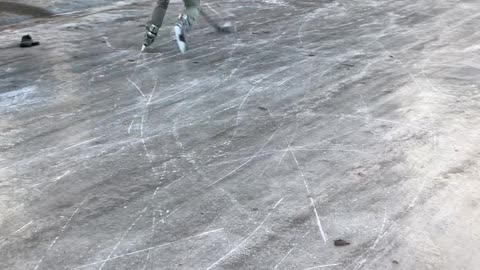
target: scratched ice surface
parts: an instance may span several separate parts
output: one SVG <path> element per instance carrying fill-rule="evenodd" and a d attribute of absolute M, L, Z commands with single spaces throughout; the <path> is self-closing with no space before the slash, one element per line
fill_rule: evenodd
<path fill-rule="evenodd" d="M 112 1 L 98 7 L 86 0 L 79 12 L 50 19 L 38 19 L 0 28 L 0 269 L 24 270 L 191 269 L 478 269 L 480 248 L 480 165 L 480 31 L 480 5 L 479 1 L 415 0 L 351 0 L 347 1 L 293 0 L 204 1 L 206 6 L 237 25 L 238 32 L 232 35 L 217 34 L 200 18 L 189 36 L 191 50 L 185 55 L 179 55 L 172 40 L 171 28 L 182 5 L 174 0 L 156 45 L 140 56 L 140 44 L 153 1 Z M 22 34 L 31 34 L 42 46 L 20 50 L 16 45 Z M 76 10 L 75 2 L 49 1 L 65 5 L 65 10 Z M 351 245 L 335 248 L 333 241 L 341 238 Z"/>

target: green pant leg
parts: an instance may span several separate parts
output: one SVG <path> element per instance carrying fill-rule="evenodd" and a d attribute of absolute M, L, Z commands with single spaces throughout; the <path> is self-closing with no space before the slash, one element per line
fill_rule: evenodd
<path fill-rule="evenodd" d="M 190 23 L 193 23 L 198 17 L 199 16 L 200 0 L 184 0 L 185 10 L 185 14 L 189 16 L 190 20 L 191 20 Z"/>
<path fill-rule="evenodd" d="M 161 27 L 169 4 L 169 0 L 157 0 L 156 6 L 153 12 L 152 17 L 150 23 L 153 24 L 158 27 Z"/>

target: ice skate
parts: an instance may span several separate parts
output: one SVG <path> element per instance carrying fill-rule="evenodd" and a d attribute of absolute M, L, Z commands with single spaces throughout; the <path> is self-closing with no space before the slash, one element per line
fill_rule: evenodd
<path fill-rule="evenodd" d="M 178 21 L 174 29 L 175 33 L 176 40 L 179 50 L 182 54 L 186 52 L 188 48 L 187 44 L 186 33 L 190 30 L 191 26 L 191 24 L 188 16 L 184 14 L 180 14 L 179 17 Z"/>
<path fill-rule="evenodd" d="M 147 30 L 145 34 L 143 43 L 141 51 L 143 52 L 145 49 L 147 47 L 153 44 L 158 33 L 159 29 L 159 27 L 153 24 L 152 23 L 149 27 L 147 24 L 146 28 Z"/>

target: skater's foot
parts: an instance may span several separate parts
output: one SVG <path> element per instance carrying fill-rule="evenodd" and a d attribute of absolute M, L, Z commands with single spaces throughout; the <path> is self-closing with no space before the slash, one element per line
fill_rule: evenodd
<path fill-rule="evenodd" d="M 146 28 L 147 30 L 145 34 L 142 49 L 142 51 L 147 47 L 153 44 L 158 33 L 159 27 L 153 24 L 152 23 L 149 27 L 147 24 Z"/>
<path fill-rule="evenodd" d="M 188 16 L 180 13 L 178 21 L 174 29 L 175 30 L 175 34 L 177 45 L 179 49 L 179 50 L 182 54 L 186 52 L 188 48 L 187 45 L 186 33 L 190 30 L 191 24 Z"/>

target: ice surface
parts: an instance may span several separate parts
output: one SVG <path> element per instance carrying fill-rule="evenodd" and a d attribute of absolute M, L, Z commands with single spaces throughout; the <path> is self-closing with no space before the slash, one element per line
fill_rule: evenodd
<path fill-rule="evenodd" d="M 203 4 L 214 14 L 234 23 L 238 31 L 232 35 L 218 34 L 200 18 L 189 36 L 189 53 L 180 56 L 172 39 L 172 28 L 182 5 L 173 0 L 157 42 L 140 55 L 142 39 L 153 1 L 141 0 L 96 5 L 99 1 L 68 1 L 48 2 L 46 8 L 75 13 L 44 19 L 34 19 L 0 28 L 0 269 L 24 270 L 93 269 L 478 269 L 480 248 L 479 206 L 480 42 L 478 1 L 415 0 L 393 1 L 354 0 L 346 1 L 290 0 L 208 1 Z M 24 33 L 41 42 L 41 46 L 21 50 L 17 44 Z M 350 242 L 346 247 L 333 246 L 338 238 Z"/>

